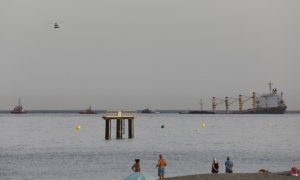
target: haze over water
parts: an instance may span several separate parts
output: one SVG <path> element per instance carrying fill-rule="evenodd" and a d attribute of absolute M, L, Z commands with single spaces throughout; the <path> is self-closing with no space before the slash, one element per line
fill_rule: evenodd
<path fill-rule="evenodd" d="M 289 170 L 294 165 L 300 166 L 299 142 L 300 114 L 266 115 L 194 115 L 172 114 L 138 114 L 135 124 L 135 138 L 131 140 L 127 139 L 127 132 L 124 140 L 115 140 L 115 123 L 113 123 L 112 140 L 108 141 L 104 140 L 104 122 L 100 115 L 58 114 L 26 114 L 20 115 L 0 114 L 0 179 L 99 179 L 120 180 L 131 173 L 130 168 L 136 158 L 140 158 L 142 171 L 155 176 L 156 172 L 155 166 L 159 153 L 164 154 L 168 162 L 166 173 L 167 177 L 200 173 L 210 173 L 210 164 L 213 157 L 217 157 L 220 164 L 220 172 L 224 172 L 224 163 L 226 156 L 230 156 L 234 163 L 234 172 L 256 172 L 263 167 L 273 172 Z M 81 125 L 81 131 L 76 130 L 77 125 Z M 205 127 L 200 126 L 205 122 Z M 163 123 L 165 128 L 160 128 Z"/>

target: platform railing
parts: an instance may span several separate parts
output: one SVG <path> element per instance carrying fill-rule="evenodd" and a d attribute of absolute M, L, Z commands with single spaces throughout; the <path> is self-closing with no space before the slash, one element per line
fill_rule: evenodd
<path fill-rule="evenodd" d="M 106 117 L 135 117 L 136 115 L 136 111 L 108 111 L 103 115 Z"/>

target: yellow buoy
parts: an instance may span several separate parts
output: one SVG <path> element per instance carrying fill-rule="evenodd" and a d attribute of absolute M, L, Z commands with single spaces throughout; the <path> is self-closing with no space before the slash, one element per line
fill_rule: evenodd
<path fill-rule="evenodd" d="M 272 126 L 272 123 L 270 122 L 269 121 L 268 126 Z"/>
<path fill-rule="evenodd" d="M 207 125 L 204 123 L 202 123 L 201 126 L 203 128 Z"/>
<path fill-rule="evenodd" d="M 76 128 L 77 131 L 80 131 L 81 127 L 80 125 L 77 125 Z"/>

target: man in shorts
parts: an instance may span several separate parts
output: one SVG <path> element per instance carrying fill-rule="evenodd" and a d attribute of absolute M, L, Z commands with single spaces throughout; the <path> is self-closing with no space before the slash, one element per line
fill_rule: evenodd
<path fill-rule="evenodd" d="M 159 179 L 164 179 L 165 169 L 165 168 L 167 165 L 166 161 L 165 160 L 162 155 L 161 153 L 159 156 L 159 158 L 158 162 L 156 166 L 158 169 L 158 173 Z"/>

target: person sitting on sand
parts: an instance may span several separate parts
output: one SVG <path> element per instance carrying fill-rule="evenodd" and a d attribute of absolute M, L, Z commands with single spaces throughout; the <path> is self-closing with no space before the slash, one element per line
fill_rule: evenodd
<path fill-rule="evenodd" d="M 135 172 L 140 172 L 141 170 L 140 163 L 140 159 L 135 159 L 135 164 L 130 168 Z"/>
<path fill-rule="evenodd" d="M 230 157 L 227 157 L 227 161 L 225 162 L 225 166 L 226 170 L 225 168 L 225 173 L 233 173 L 232 167 L 233 169 L 233 163 L 230 159 Z"/>
<path fill-rule="evenodd" d="M 165 168 L 167 165 L 166 161 L 165 160 L 162 155 L 161 153 L 159 156 L 158 164 L 157 162 L 156 168 L 157 166 L 158 168 L 158 173 L 159 179 L 164 179 Z"/>
<path fill-rule="evenodd" d="M 212 164 L 212 170 L 211 171 L 214 175 L 214 173 L 218 173 L 219 171 L 219 166 L 218 162 L 216 158 L 214 158 Z"/>

